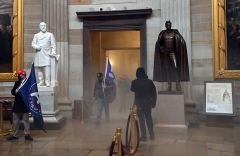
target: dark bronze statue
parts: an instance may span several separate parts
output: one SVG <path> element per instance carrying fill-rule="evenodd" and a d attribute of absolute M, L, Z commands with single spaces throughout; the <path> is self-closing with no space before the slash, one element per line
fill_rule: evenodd
<path fill-rule="evenodd" d="M 170 21 L 166 21 L 165 26 L 166 26 L 166 30 L 162 30 L 159 35 L 156 44 L 155 49 L 154 64 L 153 81 L 166 82 L 168 82 L 168 86 L 167 90 L 170 91 L 172 90 L 172 82 L 176 82 L 176 90 L 178 91 L 182 91 L 180 82 L 183 81 L 189 81 L 189 70 L 188 61 L 187 50 L 185 41 L 182 36 L 178 31 L 177 29 L 171 29 L 171 23 Z"/>

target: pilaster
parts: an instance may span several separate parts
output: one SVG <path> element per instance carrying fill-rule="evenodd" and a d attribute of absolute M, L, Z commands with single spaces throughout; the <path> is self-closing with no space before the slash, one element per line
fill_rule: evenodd
<path fill-rule="evenodd" d="M 189 70 L 190 78 L 190 82 L 182 83 L 182 88 L 184 92 L 185 100 L 188 101 L 192 101 L 191 94 L 191 81 L 192 77 L 191 60 L 191 35 L 190 16 L 190 0 L 176 0 L 178 1 L 172 0 L 161 0 L 161 24 L 160 24 L 163 29 L 165 29 L 165 22 L 169 20 L 172 22 L 172 29 L 178 29 L 178 30 L 185 40 L 187 46 L 188 56 Z"/>
<path fill-rule="evenodd" d="M 191 85 L 192 79 L 192 71 L 191 62 L 192 58 L 191 45 L 191 37 L 190 8 L 190 0 L 161 0 L 161 24 L 160 24 L 163 29 L 165 29 L 165 22 L 169 20 L 172 22 L 172 29 L 177 29 L 183 37 L 185 40 L 187 46 L 188 58 L 189 70 L 190 78 L 190 82 L 181 82 L 183 92 L 184 92 L 185 105 L 186 109 L 186 118 L 193 121 L 198 122 L 198 118 L 196 118 L 197 112 L 195 108 L 195 103 L 193 102 L 191 92 L 192 94 L 192 83 Z M 195 115 L 194 119 L 191 117 Z"/>
<path fill-rule="evenodd" d="M 56 41 L 56 51 L 60 56 L 58 63 L 58 73 L 56 79 L 58 79 L 58 85 L 59 83 L 58 90 L 59 88 L 58 99 L 58 103 L 59 109 L 65 116 L 70 117 L 72 113 L 71 101 L 69 99 L 69 79 L 68 75 L 69 75 L 68 71 L 69 69 L 68 64 L 69 57 L 68 59 L 69 54 L 68 47 L 69 42 L 68 41 L 68 0 L 42 0 L 42 21 L 46 23 L 48 28 L 48 31 L 54 34 Z"/>

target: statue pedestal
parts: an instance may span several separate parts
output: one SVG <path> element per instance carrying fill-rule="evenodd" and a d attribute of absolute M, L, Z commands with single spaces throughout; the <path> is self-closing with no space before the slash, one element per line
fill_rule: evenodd
<path fill-rule="evenodd" d="M 159 91 L 157 98 L 156 111 L 157 117 L 156 121 L 155 130 L 156 132 L 175 133 L 182 133 L 187 134 L 187 127 L 185 119 L 185 111 L 184 100 L 184 96 L 182 92 L 172 91 Z"/>
<path fill-rule="evenodd" d="M 38 88 L 40 99 L 42 111 L 44 123 L 44 127 L 46 130 L 53 129 L 60 129 L 65 125 L 66 121 L 66 117 L 63 116 L 60 112 L 58 108 L 58 88 L 56 87 L 50 87 L 42 86 L 38 86 Z"/>

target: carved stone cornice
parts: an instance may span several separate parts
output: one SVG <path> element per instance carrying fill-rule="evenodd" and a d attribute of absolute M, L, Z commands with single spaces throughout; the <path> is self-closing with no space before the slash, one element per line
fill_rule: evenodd
<path fill-rule="evenodd" d="M 76 12 L 76 13 L 78 17 L 78 18 L 85 19 L 89 19 L 94 18 L 95 20 L 97 16 L 98 18 L 98 20 L 104 19 L 105 17 L 110 18 L 111 18 L 111 17 L 116 19 L 120 17 L 127 16 L 128 16 L 128 18 L 139 16 L 144 16 L 151 15 L 152 11 L 152 9 L 138 9 L 136 10 L 125 10 L 109 11 L 101 11 L 85 12 Z"/>

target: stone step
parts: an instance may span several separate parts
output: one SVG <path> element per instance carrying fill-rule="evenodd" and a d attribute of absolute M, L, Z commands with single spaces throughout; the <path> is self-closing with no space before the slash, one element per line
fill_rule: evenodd
<path fill-rule="evenodd" d="M 198 114 L 198 113 L 197 109 L 190 107 L 186 107 L 185 109 L 185 113 L 188 114 Z"/>
<path fill-rule="evenodd" d="M 196 104 L 193 102 L 185 102 L 185 114 L 186 120 L 188 123 L 188 128 L 199 128 L 199 118 L 197 109 L 195 108 Z"/>
<path fill-rule="evenodd" d="M 198 114 L 186 114 L 185 116 L 187 121 L 196 122 L 198 122 L 199 121 L 198 116 Z"/>
<path fill-rule="evenodd" d="M 73 109 L 74 108 L 68 105 L 59 105 L 58 108 L 61 112 L 61 110 L 65 110 L 72 111 Z"/>
<path fill-rule="evenodd" d="M 188 124 L 188 128 L 199 128 L 200 126 L 199 127 L 199 122 L 198 121 L 196 122 L 191 122 L 191 120 Z"/>
<path fill-rule="evenodd" d="M 190 101 L 185 101 L 184 103 L 186 108 L 187 107 L 194 107 L 194 109 L 196 105 L 195 102 Z"/>

